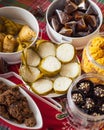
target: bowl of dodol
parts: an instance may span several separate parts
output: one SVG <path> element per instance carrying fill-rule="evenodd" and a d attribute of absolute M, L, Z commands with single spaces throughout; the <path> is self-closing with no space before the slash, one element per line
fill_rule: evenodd
<path fill-rule="evenodd" d="M 1 7 L 0 10 L 0 58 L 4 59 L 8 64 L 13 64 L 22 62 L 21 61 L 21 54 L 24 49 L 30 46 L 34 45 L 34 44 L 38 37 L 39 31 L 39 27 L 38 22 L 34 15 L 27 10 L 20 7 L 12 6 L 9 6 L 5 7 Z"/>
<path fill-rule="evenodd" d="M 47 10 L 46 13 L 46 27 L 47 33 L 49 37 L 53 42 L 57 44 L 64 43 L 68 42 L 73 44 L 77 50 L 83 49 L 88 42 L 91 38 L 93 36 L 98 33 L 102 23 L 103 19 L 102 13 L 100 8 L 96 3 L 91 0 L 83 0 L 85 1 L 80 0 L 76 1 L 77 0 L 54 0 L 50 5 Z"/>

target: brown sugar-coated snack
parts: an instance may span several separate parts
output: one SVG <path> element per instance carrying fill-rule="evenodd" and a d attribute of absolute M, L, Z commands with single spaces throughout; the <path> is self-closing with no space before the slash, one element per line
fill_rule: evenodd
<path fill-rule="evenodd" d="M 16 122 L 22 124 L 20 123 L 25 123 L 26 126 L 33 127 L 36 123 L 36 121 L 33 113 L 30 108 L 27 100 L 25 96 L 23 95 L 22 94 L 19 90 L 19 87 L 17 86 L 11 87 L 7 86 L 4 82 L 0 81 L 0 87 L 2 91 L 0 93 L 0 116 L 1 116 L 7 119 L 12 120 Z"/>

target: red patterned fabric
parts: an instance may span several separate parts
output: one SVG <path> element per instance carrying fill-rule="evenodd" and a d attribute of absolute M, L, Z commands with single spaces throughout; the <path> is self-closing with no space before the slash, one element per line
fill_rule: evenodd
<path fill-rule="evenodd" d="M 37 105 L 41 113 L 43 120 L 43 126 L 41 130 L 69 130 L 65 128 L 69 127 L 67 128 L 69 128 L 70 126 L 71 130 L 75 130 L 73 129 L 72 129 L 70 125 L 67 120 L 68 119 L 60 119 L 56 118 L 59 116 L 57 115 L 63 114 L 59 111 L 58 111 L 55 109 L 51 107 L 45 103 L 43 102 L 39 99 L 35 97 L 34 96 L 31 92 L 28 91 L 28 93 L 33 99 Z M 21 80 L 14 76 L 11 76 L 7 78 L 9 80 L 17 84 L 23 84 L 23 82 Z M 0 119 L 0 123 L 1 122 L 6 126 L 10 127 L 11 129 L 12 130 L 21 130 L 21 129 L 7 123 L 7 122 L 4 121 Z M 26 130 L 24 129 L 22 129 L 22 130 Z"/>
<path fill-rule="evenodd" d="M 35 97 L 29 92 L 30 95 L 34 100 L 39 108 L 42 115 L 43 121 L 43 128 L 40 130 L 74 130 L 70 125 L 70 123 L 68 122 L 66 118 L 58 118 L 61 113 L 62 115 L 62 113 L 53 108 L 39 100 L 39 99 Z M 46 8 L 50 5 L 50 4 L 52 0 L 14 0 L 16 1 L 12 0 L 0 0 L 0 7 L 5 6 L 11 5 L 15 6 L 19 6 L 24 8 L 32 12 L 34 12 L 34 10 L 38 7 L 36 6 L 40 6 L 45 14 Z M 49 37 L 47 35 L 45 25 L 46 27 L 45 18 L 41 17 L 42 18 L 37 17 L 39 23 L 40 31 L 39 38 L 43 38 L 44 39 L 49 40 Z M 13 64 L 15 65 L 10 65 L 9 68 L 9 72 L 12 71 L 18 74 L 19 72 L 19 68 L 20 64 Z M 9 124 L 0 119 L 1 124 L 2 122 L 5 126 L 9 126 L 11 129 L 12 130 L 22 130 L 24 129 L 16 128 L 16 127 Z M 12 81 L 17 84 L 19 84 L 23 82 L 14 76 L 10 76 L 8 79 L 11 81 Z M 100 0 L 98 3 L 98 0 L 95 0 L 102 10 L 103 15 L 104 13 L 104 7 L 103 0 Z M 81 61 L 81 52 L 83 51 L 78 51 L 78 56 L 80 59 Z M 104 31 L 104 26 L 103 24 L 100 30 L 100 31 Z M 60 100 L 62 99 L 57 99 Z"/>

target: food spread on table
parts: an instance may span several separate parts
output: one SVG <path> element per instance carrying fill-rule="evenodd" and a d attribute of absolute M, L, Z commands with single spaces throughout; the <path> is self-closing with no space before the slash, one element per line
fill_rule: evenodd
<path fill-rule="evenodd" d="M 92 38 L 87 45 L 83 48 L 82 53 L 82 59 L 80 64 L 75 47 L 71 43 L 65 42 L 67 43 L 56 44 L 49 40 L 42 39 L 35 42 L 34 46 L 28 47 L 31 43 L 32 38 L 36 37 L 36 32 L 33 31 L 28 25 L 20 24 L 4 16 L 0 16 L 0 52 L 9 52 L 9 53 L 13 52 L 22 51 L 21 60 L 19 71 L 19 74 L 26 85 L 28 85 L 29 89 L 33 94 L 37 94 L 40 96 L 45 96 L 49 94 L 53 94 L 54 93 L 60 96 L 64 94 L 65 95 L 73 82 L 83 73 L 81 72 L 87 73 L 91 72 L 99 74 L 104 75 L 104 35 L 100 34 Z M 49 21 L 53 29 L 57 32 L 63 35 L 71 37 L 83 37 L 88 35 L 92 33 L 96 30 L 100 23 L 97 10 L 92 7 L 88 1 L 72 0 L 66 0 L 63 9 L 56 9 L 54 13 L 50 18 Z M 25 125 L 29 127 L 33 127 L 37 123 L 25 96 L 20 93 L 18 86 L 10 87 L 3 82 L 0 82 L 0 115 L 6 119 L 15 121 L 18 123 L 25 123 Z M 74 103 L 82 112 L 91 116 L 95 116 L 95 117 L 104 115 L 104 83 L 95 83 L 96 80 L 85 79 L 80 81 L 76 84 L 76 88 L 72 91 L 71 95 Z M 1 68 L 3 68 L 3 73 L 8 72 L 8 65 L 5 60 L 1 59 L 0 64 Z M 4 70 L 6 66 L 6 72 Z"/>

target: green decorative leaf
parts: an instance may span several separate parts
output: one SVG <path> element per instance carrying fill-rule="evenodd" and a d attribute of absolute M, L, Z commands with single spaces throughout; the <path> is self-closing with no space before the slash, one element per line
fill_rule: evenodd
<path fill-rule="evenodd" d="M 63 113 L 61 114 L 57 114 L 56 117 L 58 119 L 63 119 L 67 117 L 69 115 L 67 113 Z"/>

